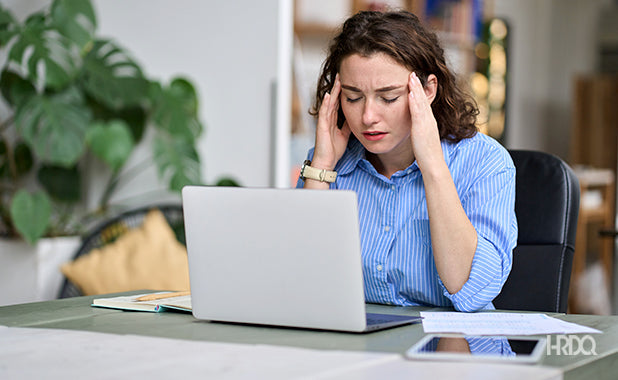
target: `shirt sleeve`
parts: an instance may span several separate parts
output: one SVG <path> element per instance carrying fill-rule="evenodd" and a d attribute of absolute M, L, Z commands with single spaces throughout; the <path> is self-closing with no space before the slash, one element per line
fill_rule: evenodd
<path fill-rule="evenodd" d="M 299 176 L 299 177 L 295 186 L 296 189 L 302 189 L 304 186 L 305 181 Z M 312 160 L 313 156 L 314 148 L 311 148 L 308 153 L 306 159 L 308 160 Z M 330 183 L 329 186 L 330 189 L 335 189 L 337 188 L 336 183 Z"/>
<path fill-rule="evenodd" d="M 503 152 L 507 164 L 497 171 L 486 167 L 484 172 L 472 185 L 461 200 L 465 211 L 477 232 L 477 246 L 472 263 L 471 270 L 468 280 L 458 292 L 450 294 L 439 278 L 439 282 L 444 294 L 452 303 L 456 310 L 470 312 L 494 307 L 491 302 L 499 293 L 510 272 L 512 264 L 512 252 L 517 242 L 517 223 L 514 209 L 515 199 L 515 169 L 507 152 Z"/>

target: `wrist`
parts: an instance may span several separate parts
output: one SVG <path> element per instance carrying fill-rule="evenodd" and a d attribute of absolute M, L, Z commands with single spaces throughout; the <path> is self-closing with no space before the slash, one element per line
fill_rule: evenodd
<path fill-rule="evenodd" d="M 332 183 L 336 181 L 337 173 L 331 170 L 327 170 L 323 168 L 313 166 L 312 162 L 306 159 L 301 168 L 300 174 L 300 178 L 304 180 L 316 180 L 320 182 Z"/>
<path fill-rule="evenodd" d="M 310 164 L 311 167 L 318 169 L 331 171 L 335 169 L 334 168 L 336 164 L 336 162 L 332 162 L 331 160 L 325 160 L 317 158 L 314 157 L 311 161 Z"/>

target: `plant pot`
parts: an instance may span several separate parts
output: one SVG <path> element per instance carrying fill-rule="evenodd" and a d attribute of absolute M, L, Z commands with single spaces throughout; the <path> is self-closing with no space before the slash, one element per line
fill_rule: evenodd
<path fill-rule="evenodd" d="M 44 238 L 39 240 L 36 245 L 31 245 L 21 240 L 13 239 L 0 239 L 0 306 L 21 303 L 49 300 L 57 298 L 64 277 L 60 271 L 60 266 L 71 259 L 81 243 L 81 238 L 77 236 L 70 237 Z"/>

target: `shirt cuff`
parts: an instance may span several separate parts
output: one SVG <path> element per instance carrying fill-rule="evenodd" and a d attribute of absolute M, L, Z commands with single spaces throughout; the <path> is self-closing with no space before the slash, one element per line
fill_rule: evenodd
<path fill-rule="evenodd" d="M 463 287 L 457 292 L 452 294 L 447 290 L 442 281 L 438 276 L 439 283 L 443 290 L 443 294 L 450 300 L 457 311 L 472 312 L 484 309 L 494 309 L 493 304 L 491 302 L 499 293 L 508 275 L 509 270 L 503 270 L 503 261 L 494 245 L 480 236 L 478 236 L 477 247 L 473 260 L 469 277 Z"/>

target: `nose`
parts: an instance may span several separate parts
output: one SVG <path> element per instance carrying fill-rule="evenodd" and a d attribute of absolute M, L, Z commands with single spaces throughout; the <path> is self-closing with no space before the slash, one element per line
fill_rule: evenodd
<path fill-rule="evenodd" d="M 369 126 L 374 124 L 377 123 L 378 119 L 378 114 L 375 103 L 371 100 L 367 100 L 364 105 L 362 120 L 364 125 Z"/>

